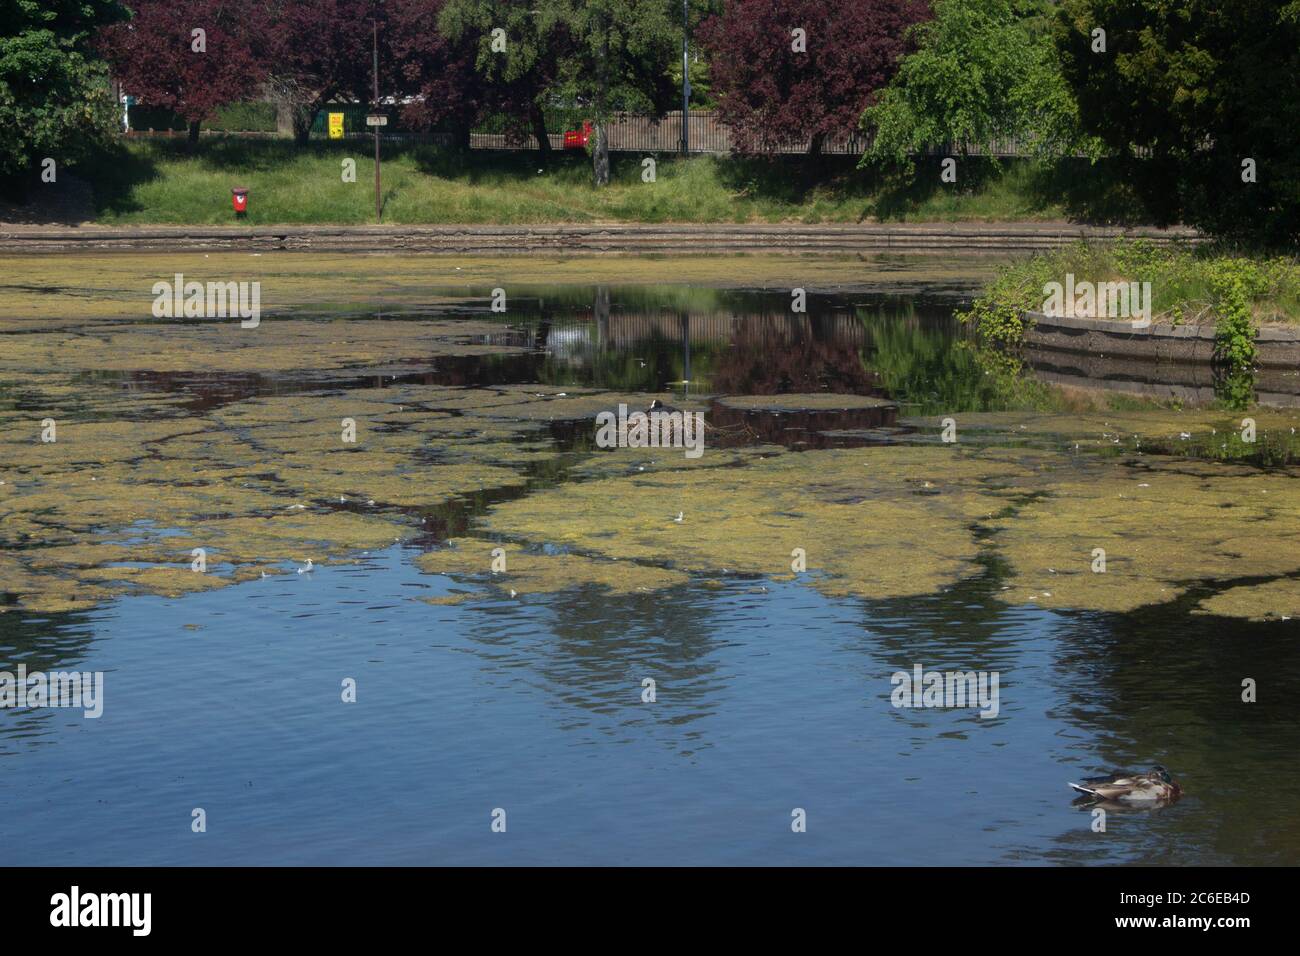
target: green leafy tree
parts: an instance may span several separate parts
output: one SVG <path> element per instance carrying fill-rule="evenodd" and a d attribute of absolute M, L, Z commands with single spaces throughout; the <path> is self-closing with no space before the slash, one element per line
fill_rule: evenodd
<path fill-rule="evenodd" d="M 548 103 L 562 103 L 590 109 L 594 120 L 593 169 L 596 185 L 605 185 L 609 178 L 607 120 L 616 109 L 662 114 L 671 106 L 676 87 L 670 74 L 681 40 L 679 0 L 450 0 L 438 20 L 442 31 L 454 39 L 477 38 L 476 68 L 487 81 L 485 105 L 526 119 L 543 150 L 547 149 L 542 108 Z"/>
<path fill-rule="evenodd" d="M 1065 78 L 1075 93 L 1083 128 L 1101 138 L 1123 164 L 1131 181 L 1162 220 L 1184 220 L 1233 239 L 1282 245 L 1300 239 L 1300 97 L 1296 97 L 1296 77 L 1300 70 L 1300 2 L 1290 0 L 1065 0 L 1058 15 L 1058 43 Z M 1099 50 L 1097 30 L 1105 31 L 1105 51 Z"/>
<path fill-rule="evenodd" d="M 1083 148 L 1095 151 L 1095 145 L 1079 140 L 1076 104 L 1060 70 L 1047 5 L 1036 0 L 938 0 L 933 5 L 933 18 L 910 29 L 915 51 L 904 58 L 895 77 L 865 112 L 862 123 L 875 136 L 864 161 L 904 164 L 926 147 L 948 143 L 963 151 L 1006 137 L 1018 137 L 1043 155 Z"/>
<path fill-rule="evenodd" d="M 596 136 L 592 148 L 594 180 L 599 187 L 609 182 L 607 122 L 615 110 L 645 111 L 660 116 L 670 108 L 677 93 L 668 71 L 679 52 L 681 39 L 680 6 L 675 0 L 537 0 L 537 17 L 566 42 L 558 63 L 555 90 L 564 99 L 592 108 Z"/>
<path fill-rule="evenodd" d="M 543 158 L 552 152 L 543 110 L 552 98 L 561 60 L 572 53 L 572 43 L 561 20 L 559 5 L 538 4 L 535 0 L 448 0 L 437 20 L 442 33 L 455 43 L 474 45 L 474 67 L 482 80 L 478 88 L 482 111 L 497 111 L 514 120 L 516 128 L 527 128 L 534 137 Z"/>
<path fill-rule="evenodd" d="M 34 168 L 45 156 L 60 161 L 80 155 L 113 132 L 116 112 L 106 69 L 91 52 L 92 35 L 101 26 L 125 19 L 128 12 L 115 0 L 0 0 L 0 130 L 0 175 L 9 177 Z"/>
<path fill-rule="evenodd" d="M 714 110 L 716 106 L 712 64 L 700 52 L 698 39 L 691 47 L 689 65 L 690 99 L 691 109 Z M 675 89 L 680 90 L 682 86 L 683 68 L 679 54 L 668 70 L 670 82 Z"/>

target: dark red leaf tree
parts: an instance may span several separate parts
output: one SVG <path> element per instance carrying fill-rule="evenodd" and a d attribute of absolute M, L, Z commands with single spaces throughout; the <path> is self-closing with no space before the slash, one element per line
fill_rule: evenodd
<path fill-rule="evenodd" d="M 248 0 L 131 0 L 132 19 L 109 26 L 99 32 L 97 45 L 125 91 L 140 98 L 145 103 L 170 109 L 188 122 L 190 142 L 197 141 L 201 125 L 218 107 L 259 94 L 266 78 L 265 49 L 266 4 Z"/>
<path fill-rule="evenodd" d="M 453 39 L 438 28 L 438 21 L 448 0 L 388 0 L 388 44 L 392 59 L 393 85 L 402 98 L 401 116 L 404 124 L 416 129 L 431 129 L 439 126 L 451 128 L 458 146 L 468 147 L 471 127 L 486 108 L 491 92 L 476 74 L 477 37 L 470 33 Z"/>
<path fill-rule="evenodd" d="M 315 117 L 326 104 L 339 101 L 369 103 L 373 97 L 373 66 L 374 24 L 378 23 L 378 41 L 380 45 L 380 93 L 383 98 L 398 93 L 391 46 L 393 8 L 420 6 L 436 14 L 440 0 L 283 0 L 263 0 L 267 18 L 268 93 L 280 110 L 289 112 L 295 137 L 301 143 L 307 141 Z M 418 28 L 433 31 L 433 20 Z"/>
<path fill-rule="evenodd" d="M 742 154 L 769 153 L 789 144 L 807 142 L 810 154 L 818 154 L 827 141 L 853 134 L 873 93 L 891 80 L 901 56 L 910 51 L 906 28 L 929 17 L 929 3 L 919 0 L 726 0 L 723 12 L 702 23 L 697 37 L 711 54 L 711 73 L 720 118 L 732 128 L 733 148 Z"/>
<path fill-rule="evenodd" d="M 438 20 L 447 0 L 270 0 L 269 7 L 269 94 L 291 117 L 296 140 L 305 143 L 317 114 L 330 102 L 371 103 L 374 93 L 373 51 L 377 40 L 379 59 L 379 94 L 384 103 L 394 102 L 404 124 L 418 129 L 449 125 L 466 145 L 472 123 L 482 110 L 485 93 L 474 74 L 475 47 L 472 39 L 452 40 L 438 29 Z"/>

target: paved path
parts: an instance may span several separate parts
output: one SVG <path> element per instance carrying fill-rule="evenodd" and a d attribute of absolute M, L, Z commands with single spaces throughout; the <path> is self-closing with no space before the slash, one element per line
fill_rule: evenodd
<path fill-rule="evenodd" d="M 1052 248 L 1085 238 L 1142 237 L 1161 243 L 1198 238 L 1194 229 L 1140 227 L 1129 229 L 1086 226 L 1063 222 L 1022 223 L 897 223 L 856 225 L 744 224 L 569 224 L 514 226 L 449 225 L 445 226 L 93 226 L 0 224 L 0 252 L 135 250 L 298 249 L 391 251 L 398 250 L 495 254 L 526 253 L 614 253 L 823 252 L 992 253 L 1003 254 Z"/>

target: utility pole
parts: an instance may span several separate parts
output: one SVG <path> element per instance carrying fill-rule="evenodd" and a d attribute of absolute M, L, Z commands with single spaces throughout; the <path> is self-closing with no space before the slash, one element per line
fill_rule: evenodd
<path fill-rule="evenodd" d="M 683 69 L 682 92 L 683 96 L 682 110 L 681 149 L 683 155 L 689 154 L 689 134 L 688 130 L 690 89 L 689 76 L 689 12 L 688 5 L 690 0 L 682 0 L 683 14 Z"/>
<path fill-rule="evenodd" d="M 375 124 L 374 129 L 375 163 L 375 195 L 376 217 L 377 223 L 381 221 L 382 213 L 381 194 L 380 153 L 380 127 Z M 380 106 L 379 97 L 378 58 L 377 35 L 377 19 L 372 21 L 373 31 L 373 81 L 374 111 L 378 115 Z"/>
<path fill-rule="evenodd" d="M 682 333 L 683 355 L 683 383 L 684 387 L 683 398 L 688 399 L 691 380 L 691 359 L 689 324 L 690 317 L 689 312 L 683 312 L 678 315 Z"/>

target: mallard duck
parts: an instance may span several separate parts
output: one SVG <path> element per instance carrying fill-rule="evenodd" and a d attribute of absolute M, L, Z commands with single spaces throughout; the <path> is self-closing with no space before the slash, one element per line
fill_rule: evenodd
<path fill-rule="evenodd" d="M 1134 773 L 1119 771 L 1110 776 L 1084 779 L 1083 783 L 1069 783 L 1071 788 L 1095 800 L 1131 804 L 1167 803 L 1178 799 L 1182 793 L 1182 788 L 1163 766 L 1155 765 L 1151 771 L 1143 773 Z"/>

